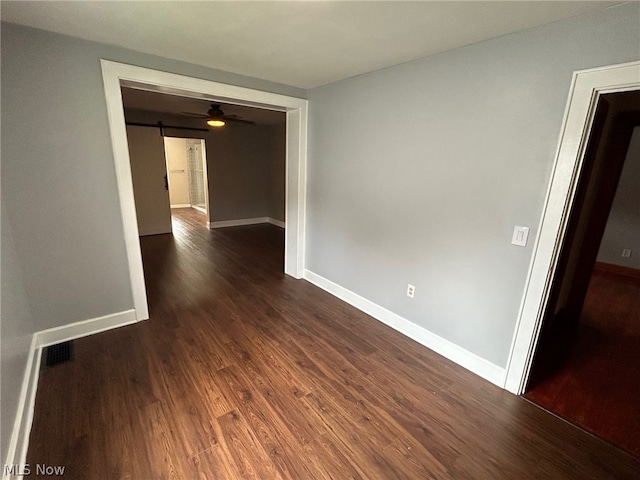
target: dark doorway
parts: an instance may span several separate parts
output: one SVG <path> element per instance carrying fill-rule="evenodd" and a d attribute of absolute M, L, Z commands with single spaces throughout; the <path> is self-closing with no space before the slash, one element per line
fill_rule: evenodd
<path fill-rule="evenodd" d="M 634 217 L 640 222 L 640 149 L 634 145 L 640 141 L 640 91 L 603 95 L 599 100 L 590 137 L 586 148 L 584 163 L 551 291 L 525 397 L 606 439 L 635 455 L 640 457 L 640 411 L 637 407 L 637 400 L 640 396 L 640 376 L 636 373 L 640 363 L 640 268 L 634 263 L 614 260 L 602 261 L 603 251 L 613 248 L 602 243 L 605 232 L 613 229 L 607 222 L 621 220 L 613 213 L 620 201 L 628 207 L 625 215 L 631 229 Z M 640 242 L 636 239 L 635 252 L 636 256 L 640 255 Z M 620 250 L 633 255 L 633 249 Z"/>

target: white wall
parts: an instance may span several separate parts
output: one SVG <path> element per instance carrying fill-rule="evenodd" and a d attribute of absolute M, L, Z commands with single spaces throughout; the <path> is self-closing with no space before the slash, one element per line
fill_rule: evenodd
<path fill-rule="evenodd" d="M 640 127 L 635 127 L 620 180 L 598 254 L 598 261 L 632 268 L 640 269 Z M 623 249 L 632 249 L 632 256 L 624 259 L 621 255 Z"/>
<path fill-rule="evenodd" d="M 185 205 L 190 205 L 189 180 L 187 150 L 186 140 L 181 138 L 171 137 L 164 137 L 165 153 L 168 172 L 170 206 Z"/>
<path fill-rule="evenodd" d="M 500 367 L 506 366 L 531 255 L 556 149 L 572 74 L 576 70 L 640 59 L 639 3 L 633 3 L 505 36 L 434 56 L 309 90 L 310 110 L 306 268 L 336 283 Z M 514 224 L 531 227 L 529 245 L 525 248 L 510 245 Z M 417 286 L 414 300 L 406 296 L 407 283 Z"/>

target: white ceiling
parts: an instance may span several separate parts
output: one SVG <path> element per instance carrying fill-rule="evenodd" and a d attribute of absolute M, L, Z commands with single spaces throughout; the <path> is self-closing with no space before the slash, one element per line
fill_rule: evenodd
<path fill-rule="evenodd" d="M 34 27 L 227 71 L 307 89 L 349 77 L 416 59 L 498 36 L 604 8 L 621 2 L 561 1 L 495 1 L 421 1 L 417 2 L 397 1 L 358 2 L 346 1 L 260 1 L 256 2 L 226 1 L 189 2 L 169 1 L 114 1 L 106 2 L 84 1 L 61 2 L 1 1 L 2 20 Z"/>

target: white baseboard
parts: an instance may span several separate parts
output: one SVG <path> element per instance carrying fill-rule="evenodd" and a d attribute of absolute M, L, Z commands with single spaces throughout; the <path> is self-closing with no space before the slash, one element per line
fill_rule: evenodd
<path fill-rule="evenodd" d="M 32 340 L 22 385 L 18 408 L 6 460 L 6 465 L 25 465 L 33 416 L 43 347 L 109 330 L 137 322 L 135 310 L 131 309 L 121 312 L 40 331 L 33 334 Z M 3 467 L 2 477 L 4 480 L 12 477 L 6 474 Z M 23 477 L 19 475 L 13 477 L 19 479 Z"/>
<path fill-rule="evenodd" d="M 158 228 L 146 230 L 140 230 L 139 232 L 139 236 L 150 236 L 154 235 L 169 234 L 173 232 L 170 228 L 167 232 L 167 229 L 163 227 L 164 228 Z"/>
<path fill-rule="evenodd" d="M 190 208 L 193 206 L 190 204 L 176 204 L 174 205 L 170 205 L 170 208 Z"/>
<path fill-rule="evenodd" d="M 271 217 L 267 217 L 267 222 L 273 225 L 277 226 L 281 228 L 286 228 L 286 226 L 285 222 Z"/>
<path fill-rule="evenodd" d="M 207 227 L 211 229 L 220 228 L 240 226 L 260 224 L 265 223 L 269 223 L 280 227 L 285 229 L 285 223 L 279 220 L 269 217 L 257 217 L 253 218 L 249 218 L 233 220 L 216 221 L 212 222 L 207 222 Z"/>
<path fill-rule="evenodd" d="M 229 227 L 251 225 L 258 224 L 267 222 L 267 217 L 256 217 L 254 218 L 249 218 L 233 220 L 216 221 L 212 222 L 207 222 L 207 226 L 211 229 Z"/>
<path fill-rule="evenodd" d="M 313 272 L 305 269 L 303 277 L 311 283 L 328 292 L 419 343 L 496 385 L 503 388 L 505 375 L 505 369 L 494 364 L 408 320 Z"/>
<path fill-rule="evenodd" d="M 132 309 L 121 312 L 57 327 L 41 331 L 36 333 L 38 347 L 43 347 L 70 340 L 91 335 L 123 326 L 135 323 L 138 321 L 136 317 L 135 310 Z"/>
<path fill-rule="evenodd" d="M 41 356 L 41 349 L 37 344 L 37 332 L 32 337 L 25 370 L 15 419 L 7 453 L 7 457 L 3 466 L 2 477 L 3 480 L 9 480 L 11 477 L 5 469 L 4 465 L 15 465 L 21 468 L 26 462 L 30 434 L 33 418 L 36 394 L 40 368 Z M 14 476 L 14 478 L 21 479 L 23 475 Z"/>

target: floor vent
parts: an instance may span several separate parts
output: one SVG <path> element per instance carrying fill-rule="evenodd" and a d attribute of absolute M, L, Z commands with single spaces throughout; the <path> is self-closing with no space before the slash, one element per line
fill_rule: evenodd
<path fill-rule="evenodd" d="M 46 366 L 51 366 L 68 361 L 72 359 L 73 347 L 73 341 L 67 341 L 54 345 L 52 345 L 46 348 Z"/>

